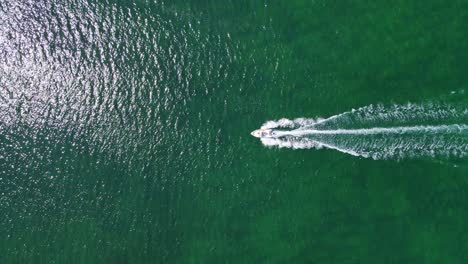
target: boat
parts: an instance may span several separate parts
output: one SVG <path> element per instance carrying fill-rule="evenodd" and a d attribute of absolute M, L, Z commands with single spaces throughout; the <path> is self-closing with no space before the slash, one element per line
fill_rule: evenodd
<path fill-rule="evenodd" d="M 258 138 L 274 138 L 278 136 L 277 133 L 277 131 L 270 129 L 259 129 L 257 130 L 253 130 L 255 131 L 251 132 L 251 135 Z"/>

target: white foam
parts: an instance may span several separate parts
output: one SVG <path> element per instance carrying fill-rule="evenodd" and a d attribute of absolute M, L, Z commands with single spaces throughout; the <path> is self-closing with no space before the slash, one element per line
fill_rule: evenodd
<path fill-rule="evenodd" d="M 381 105 L 364 107 L 323 119 L 319 118 L 313 119 L 301 118 L 290 120 L 285 118 L 275 121 L 267 121 L 262 128 L 281 129 L 277 131 L 279 138 L 262 139 L 262 143 L 267 146 L 273 147 L 297 149 L 316 149 L 325 148 L 332 149 L 355 156 L 370 157 L 375 159 L 402 158 L 428 156 L 463 157 L 468 155 L 468 121 L 467 110 L 432 104 L 419 105 L 409 104 L 405 105 L 394 105 L 387 107 Z"/>

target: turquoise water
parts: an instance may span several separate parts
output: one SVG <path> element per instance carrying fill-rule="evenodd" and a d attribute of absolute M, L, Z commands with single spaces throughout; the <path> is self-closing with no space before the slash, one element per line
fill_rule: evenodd
<path fill-rule="evenodd" d="M 436 121 L 443 125 L 466 124 L 463 113 L 468 101 L 468 14 L 468 4 L 465 0 L 444 1 L 286 1 L 114 1 L 71 0 L 61 1 L 0 1 L 0 213 L 0 263 L 466 263 L 468 259 L 467 221 L 468 217 L 468 170 L 465 155 L 417 155 L 361 157 L 326 148 L 300 149 L 267 147 L 248 133 L 270 120 L 304 118 L 320 119 L 371 105 L 383 105 L 384 110 L 411 104 L 422 108 L 423 113 L 441 105 L 456 109 L 456 116 L 440 120 L 433 116 L 416 120 L 419 125 L 431 125 Z M 458 145 L 463 150 L 466 137 L 444 139 L 443 151 Z M 412 114 L 406 112 L 385 126 L 396 126 Z M 428 142 L 402 139 L 409 153 L 418 148 L 411 142 Z M 358 145 L 370 143 L 366 137 L 358 137 Z M 340 146 L 356 147 L 344 138 Z M 372 127 L 383 125 L 378 118 Z"/>

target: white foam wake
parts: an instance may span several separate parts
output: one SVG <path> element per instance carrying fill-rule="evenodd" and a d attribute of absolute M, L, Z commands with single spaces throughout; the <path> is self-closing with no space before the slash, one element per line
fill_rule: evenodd
<path fill-rule="evenodd" d="M 327 148 L 356 156 L 369 157 L 376 159 L 401 158 L 429 156 L 436 157 L 463 157 L 468 156 L 468 110 L 432 104 L 420 105 L 409 104 L 407 105 L 395 105 L 387 107 L 381 106 L 369 106 L 347 112 L 324 119 L 309 119 L 303 118 L 291 120 L 283 118 L 277 121 L 268 121 L 262 128 L 276 129 L 281 128 L 277 132 L 278 138 L 262 138 L 262 143 L 267 146 L 296 149 Z"/>

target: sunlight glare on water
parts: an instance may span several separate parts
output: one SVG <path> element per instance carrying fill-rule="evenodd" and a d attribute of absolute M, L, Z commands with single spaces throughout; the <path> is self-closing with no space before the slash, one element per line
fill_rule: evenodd
<path fill-rule="evenodd" d="M 37 1 L 29 0 L 0 0 L 0 263 L 396 263 L 466 263 L 468 249 L 466 245 L 468 184 L 464 137 L 449 137 L 441 132 L 436 142 L 427 129 L 413 137 L 398 136 L 387 138 L 374 134 L 359 138 L 344 134 L 370 132 L 362 129 L 408 125 L 436 126 L 462 123 L 453 112 L 422 106 L 437 101 L 466 108 L 468 83 L 467 1 L 366 1 L 292 0 L 288 1 L 212 0 L 156 0 L 134 1 L 90 0 Z M 314 139 L 333 147 L 314 149 L 266 148 L 249 133 L 267 120 L 281 120 L 294 128 L 294 117 L 325 117 L 299 120 L 308 123 L 322 122 L 322 130 L 349 129 L 340 136 L 318 136 Z M 445 155 L 414 155 L 408 159 L 403 155 L 370 155 L 377 153 L 394 153 L 395 148 L 426 154 L 429 148 Z"/>

